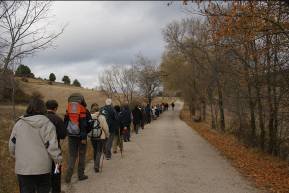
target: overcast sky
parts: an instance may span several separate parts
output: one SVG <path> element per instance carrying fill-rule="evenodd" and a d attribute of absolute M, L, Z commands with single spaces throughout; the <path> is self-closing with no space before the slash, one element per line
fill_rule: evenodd
<path fill-rule="evenodd" d="M 159 62 L 164 49 L 165 43 L 162 36 L 162 30 L 166 25 L 174 20 L 178 20 L 190 16 L 184 11 L 184 7 L 180 1 L 174 2 L 171 6 L 167 6 L 167 2 L 162 1 L 128 2 L 129 1 L 121 2 L 87 1 L 83 2 L 71 1 L 56 1 L 51 8 L 51 13 L 55 15 L 55 29 L 60 29 L 59 26 L 68 24 L 63 34 L 55 42 L 56 47 L 38 52 L 35 56 L 25 59 L 24 64 L 28 65 L 32 70 L 36 77 L 48 78 L 50 72 L 54 72 L 59 82 L 64 75 L 68 75 L 72 80 L 77 78 L 84 87 L 92 88 L 98 85 L 98 76 L 105 67 L 114 64 L 122 65 L 131 63 L 137 54 L 141 52 L 145 56 L 155 61 Z"/>

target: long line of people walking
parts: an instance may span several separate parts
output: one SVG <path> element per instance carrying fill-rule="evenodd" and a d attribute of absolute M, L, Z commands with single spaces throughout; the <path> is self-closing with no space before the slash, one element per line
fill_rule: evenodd
<path fill-rule="evenodd" d="M 68 137 L 68 150 L 67 169 L 65 177 L 65 182 L 70 184 L 76 161 L 78 162 L 78 168 L 77 170 L 78 180 L 85 180 L 89 178 L 85 173 L 86 152 L 89 138 L 94 151 L 93 157 L 94 161 L 94 172 L 101 172 L 103 160 L 102 157 L 109 161 L 112 157 L 112 153 L 118 153 L 119 148 L 121 155 L 124 150 L 124 142 L 131 142 L 131 124 L 133 124 L 134 133 L 138 134 L 140 130 L 144 129 L 145 124 L 149 124 L 153 120 L 157 118 L 163 111 L 168 110 L 168 103 L 158 104 L 152 107 L 148 104 L 145 106 L 137 104 L 131 112 L 128 104 L 121 106 L 117 105 L 113 106 L 111 98 L 106 99 L 105 106 L 101 107 L 96 103 L 92 104 L 89 111 L 83 96 L 77 92 L 69 96 L 65 116 L 63 121 L 56 113 L 58 108 L 58 104 L 56 100 L 48 100 L 45 104 L 42 99 L 36 98 L 32 98 L 29 103 L 25 114 L 19 118 L 13 128 L 9 141 L 9 149 L 10 153 L 15 159 L 15 171 L 19 185 L 20 193 L 61 193 L 61 167 L 63 160 L 60 141 Z"/>

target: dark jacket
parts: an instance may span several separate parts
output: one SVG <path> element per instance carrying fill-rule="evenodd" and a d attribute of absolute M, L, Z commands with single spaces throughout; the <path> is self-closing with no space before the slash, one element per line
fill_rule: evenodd
<path fill-rule="evenodd" d="M 124 126 L 121 121 L 120 117 L 120 113 L 122 112 L 116 112 L 116 125 L 115 134 L 118 135 L 121 133 L 123 133 L 123 130 Z"/>
<path fill-rule="evenodd" d="M 57 138 L 59 146 L 60 148 L 60 139 L 65 139 L 65 138 L 67 134 L 66 127 L 65 129 L 64 122 L 58 115 L 51 111 L 48 111 L 46 115 L 49 120 L 53 123 L 56 129 Z"/>
<path fill-rule="evenodd" d="M 150 117 L 151 115 L 152 110 L 151 109 L 149 105 L 148 104 L 145 108 L 145 112 L 147 117 Z"/>
<path fill-rule="evenodd" d="M 123 108 L 119 115 L 120 120 L 123 126 L 125 127 L 130 126 L 131 122 L 131 110 L 130 112 L 129 108 L 125 107 L 126 108 Z"/>
<path fill-rule="evenodd" d="M 105 116 L 109 129 L 109 133 L 115 133 L 116 130 L 118 130 L 118 128 L 117 115 L 115 109 L 110 105 L 106 105 L 104 106 L 100 109 L 100 113 Z"/>
<path fill-rule="evenodd" d="M 133 123 L 136 124 L 140 124 L 142 119 L 142 114 L 141 110 L 137 107 L 136 106 L 132 112 L 133 116 Z"/>

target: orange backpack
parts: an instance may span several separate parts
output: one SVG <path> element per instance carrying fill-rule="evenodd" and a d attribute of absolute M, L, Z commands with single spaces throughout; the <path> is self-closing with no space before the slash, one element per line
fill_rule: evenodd
<path fill-rule="evenodd" d="M 83 130 L 84 132 L 85 130 L 85 128 L 83 128 L 83 122 L 86 122 L 86 108 L 82 105 L 81 105 L 79 101 L 71 101 L 69 98 L 69 100 L 66 111 L 66 116 L 68 119 L 67 130 L 69 135 L 79 136 Z"/>

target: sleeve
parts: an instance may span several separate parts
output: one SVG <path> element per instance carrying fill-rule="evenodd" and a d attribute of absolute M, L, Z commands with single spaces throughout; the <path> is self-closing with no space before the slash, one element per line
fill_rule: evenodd
<path fill-rule="evenodd" d="M 9 151 L 11 156 L 14 157 L 15 157 L 15 153 L 16 141 L 16 129 L 14 125 L 9 141 Z"/>
<path fill-rule="evenodd" d="M 64 122 L 61 118 L 57 116 L 57 123 L 56 127 L 57 135 L 59 139 L 65 139 L 65 138 L 67 134 L 67 133 Z"/>
<path fill-rule="evenodd" d="M 88 133 L 92 130 L 93 124 L 93 120 L 89 111 L 90 110 L 86 110 L 86 119 L 87 123 L 86 132 Z"/>
<path fill-rule="evenodd" d="M 100 125 L 104 132 L 106 137 L 110 136 L 109 135 L 109 129 L 106 119 L 103 115 L 100 115 L 99 118 Z"/>
<path fill-rule="evenodd" d="M 56 163 L 60 163 L 62 159 L 61 151 L 59 148 L 57 139 L 55 126 L 49 121 L 46 126 L 42 127 L 40 131 L 40 134 L 50 156 L 54 161 Z"/>

